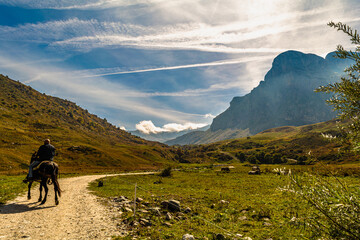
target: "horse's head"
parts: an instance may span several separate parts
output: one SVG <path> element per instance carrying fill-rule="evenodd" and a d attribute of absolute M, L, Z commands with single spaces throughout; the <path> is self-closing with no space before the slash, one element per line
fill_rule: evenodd
<path fill-rule="evenodd" d="M 38 159 L 37 152 L 36 150 L 32 155 L 30 163 L 31 163 L 37 160 Z"/>

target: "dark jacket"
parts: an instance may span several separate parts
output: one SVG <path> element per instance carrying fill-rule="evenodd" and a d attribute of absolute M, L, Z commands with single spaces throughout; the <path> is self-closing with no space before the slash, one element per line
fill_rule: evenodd
<path fill-rule="evenodd" d="M 40 146 L 38 151 L 37 154 L 37 156 L 40 158 L 37 160 L 42 161 L 48 160 L 52 161 L 54 156 L 55 156 L 55 147 L 53 145 L 49 144 L 44 145 Z"/>

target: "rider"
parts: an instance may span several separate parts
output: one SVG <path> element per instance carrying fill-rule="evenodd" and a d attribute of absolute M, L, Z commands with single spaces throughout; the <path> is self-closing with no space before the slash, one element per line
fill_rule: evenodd
<path fill-rule="evenodd" d="M 29 181 L 29 180 L 33 180 L 33 168 L 34 168 L 39 165 L 42 161 L 52 161 L 54 156 L 55 156 L 55 148 L 54 146 L 50 144 L 50 139 L 46 139 L 45 141 L 44 139 L 44 145 L 40 146 L 37 152 L 37 160 L 36 160 L 30 164 L 29 168 L 29 172 L 28 176 L 26 180 Z"/>

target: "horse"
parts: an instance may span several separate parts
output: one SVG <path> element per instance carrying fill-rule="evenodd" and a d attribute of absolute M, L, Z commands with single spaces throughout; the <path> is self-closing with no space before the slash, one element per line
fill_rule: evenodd
<path fill-rule="evenodd" d="M 59 203 L 58 196 L 61 197 L 61 193 L 62 191 L 58 182 L 59 167 L 58 166 L 55 162 L 51 161 L 42 161 L 36 168 L 33 172 L 33 176 L 34 176 L 33 180 L 30 180 L 28 186 L 28 200 L 32 199 L 31 198 L 31 194 L 30 192 L 32 183 L 35 181 L 40 183 L 40 189 L 39 187 L 40 195 L 38 201 L 39 203 L 40 201 L 42 206 L 46 201 L 47 200 L 48 188 L 47 184 L 51 185 L 52 184 L 54 185 L 55 199 L 55 204 L 58 205 Z M 31 159 L 30 164 L 35 161 L 37 160 L 37 152 L 35 152 L 34 154 L 33 152 Z M 42 188 L 46 189 L 45 190 L 45 195 L 43 199 L 42 197 Z"/>

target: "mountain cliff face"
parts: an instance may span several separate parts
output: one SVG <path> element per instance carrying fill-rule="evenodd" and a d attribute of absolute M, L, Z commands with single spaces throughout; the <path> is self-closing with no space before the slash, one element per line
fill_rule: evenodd
<path fill-rule="evenodd" d="M 214 119 L 209 132 L 229 131 L 230 128 L 235 131 L 240 130 L 248 130 L 251 135 L 255 134 L 267 129 L 282 126 L 297 126 L 304 125 L 326 121 L 334 118 L 336 114 L 325 102 L 330 96 L 323 93 L 315 93 L 314 89 L 332 82 L 338 81 L 343 73 L 344 68 L 352 63 L 347 60 L 338 59 L 333 57 L 334 53 L 328 54 L 325 59 L 319 56 L 312 54 L 306 54 L 296 51 L 287 51 L 277 56 L 274 60 L 271 68 L 265 76 L 264 80 L 247 95 L 240 97 L 234 97 L 230 104 L 229 108 Z M 190 144 L 195 143 L 191 138 L 185 138 L 188 140 L 186 144 Z M 205 143 L 196 136 L 196 143 L 201 143 Z M 171 142 L 173 144 L 178 144 L 176 140 Z M 181 144 L 185 144 L 182 140 Z"/>
<path fill-rule="evenodd" d="M 251 134 L 255 134 L 264 130 L 271 128 L 290 125 L 297 126 L 315 123 L 333 119 L 336 115 L 325 102 L 329 95 L 313 92 L 318 87 L 333 82 L 339 79 L 348 62 L 334 59 L 330 53 L 325 59 L 313 54 L 306 54 L 295 51 L 288 51 L 281 54 L 274 59 L 271 69 L 266 75 L 264 80 L 248 94 L 242 97 L 236 97 L 231 101 L 230 106 L 227 110 L 215 118 L 211 126 L 211 131 L 227 129 L 249 129 Z"/>

